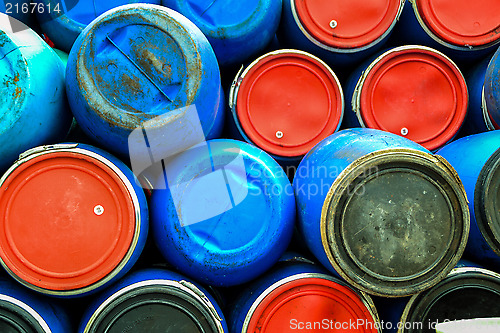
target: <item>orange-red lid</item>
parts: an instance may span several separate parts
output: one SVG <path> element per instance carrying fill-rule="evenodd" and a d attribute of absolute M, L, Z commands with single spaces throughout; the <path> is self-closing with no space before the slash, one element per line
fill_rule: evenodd
<path fill-rule="evenodd" d="M 131 245 L 135 231 L 135 211 L 131 196 L 122 179 L 109 166 L 93 157 L 74 152 L 62 151 L 42 154 L 26 161 L 13 170 L 5 180 L 0 189 L 0 255 L 4 265 L 21 281 L 36 287 L 48 290 L 65 291 L 83 288 L 91 285 L 104 278 L 117 267 L 124 258 Z"/>
<path fill-rule="evenodd" d="M 365 127 L 379 129 L 401 135 L 418 143 L 431 150 L 441 147 L 453 138 L 459 130 L 467 114 L 468 102 L 468 93 L 466 83 L 460 71 L 453 62 L 440 53 L 429 48 L 418 46 L 408 46 L 394 49 L 386 53 L 372 64 L 362 84 L 362 89 L 357 101 L 354 101 L 355 109 L 360 107 L 360 114 Z"/>
<path fill-rule="evenodd" d="M 343 94 L 337 78 L 330 68 L 319 59 L 304 52 L 292 50 L 282 50 L 264 55 L 250 66 L 244 76 L 239 88 L 236 103 L 236 113 L 241 127 L 248 138 L 256 145 L 268 152 L 279 156 L 290 157 L 296 157 L 304 155 L 321 140 L 335 132 L 339 128 L 343 114 Z"/>
<path fill-rule="evenodd" d="M 416 4 L 419 15 L 427 27 L 440 39 L 451 44 L 462 46 L 480 46 L 494 43 L 500 39 L 500 1 L 496 0 L 483 0 L 479 1 L 463 0 L 416 0 Z"/>
<path fill-rule="evenodd" d="M 399 0 L 372 0 L 368 2 L 364 0 L 334 1 L 330 0 L 293 0 L 299 21 L 309 35 L 322 44 L 333 48 L 346 49 L 351 49 L 360 48 L 371 44 L 382 38 L 389 33 L 395 23 L 400 11 L 403 2 Z"/>
<path fill-rule="evenodd" d="M 249 322 L 247 332 L 259 332 L 263 333 L 308 331 L 313 332 L 377 332 L 377 325 L 374 320 L 373 315 L 357 294 L 347 287 L 324 278 L 304 278 L 294 280 L 278 287 L 265 297 L 256 308 Z"/>

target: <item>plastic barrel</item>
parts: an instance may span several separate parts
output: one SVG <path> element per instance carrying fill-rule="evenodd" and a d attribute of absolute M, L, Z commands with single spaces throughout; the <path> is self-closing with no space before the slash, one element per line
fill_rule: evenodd
<path fill-rule="evenodd" d="M 495 53 L 488 66 L 485 78 L 484 89 L 484 104 L 485 112 L 488 114 L 491 121 L 490 127 L 497 129 L 500 129 L 500 47 Z"/>
<path fill-rule="evenodd" d="M 83 316 L 78 333 L 103 332 L 115 333 L 122 332 L 145 332 L 156 333 L 165 332 L 188 333 L 195 332 L 218 333 L 228 333 L 224 317 L 218 305 L 212 296 L 202 287 L 189 279 L 176 273 L 161 269 L 143 269 L 130 274 L 98 296 Z"/>
<path fill-rule="evenodd" d="M 451 143 L 438 151 L 438 154 L 445 158 L 453 165 L 464 184 L 468 199 L 471 218 L 471 226 L 469 239 L 466 250 L 466 254 L 475 260 L 484 264 L 500 267 L 500 131 L 496 130 L 466 137 Z"/>
<path fill-rule="evenodd" d="M 308 53 L 296 50 L 278 50 L 259 57 L 235 77 L 229 95 L 231 111 L 229 123 L 233 136 L 255 145 L 269 153 L 281 164 L 298 164 L 303 156 L 319 142 L 339 129 L 343 117 L 344 105 L 342 88 L 334 72 L 320 59 Z"/>
<path fill-rule="evenodd" d="M 141 3 L 161 4 L 161 0 L 108 0 L 104 1 L 84 0 L 41 0 L 35 2 L 38 4 L 34 11 L 36 14 L 42 30 L 58 48 L 69 53 L 75 41 L 79 35 L 85 28 L 89 24 L 97 17 L 109 10 L 123 5 Z"/>
<path fill-rule="evenodd" d="M 266 47 L 274 37 L 280 21 L 282 8 L 282 0 L 250 0 L 246 1 L 230 0 L 219 1 L 207 0 L 163 0 L 162 4 L 184 15 L 200 28 L 207 37 L 211 44 L 217 57 L 220 66 L 227 66 L 239 64 L 256 55 Z"/>
<path fill-rule="evenodd" d="M 341 331 L 371 333 L 381 332 L 377 312 L 370 297 L 364 293 L 353 288 L 339 279 L 332 276 L 316 265 L 295 259 L 279 262 L 269 273 L 247 286 L 231 308 L 230 319 L 231 332 L 238 333 L 258 333 L 309 331 L 314 332 L 336 332 Z"/>
<path fill-rule="evenodd" d="M 0 332 L 5 333 L 34 332 L 35 333 L 67 333 L 73 331 L 68 316 L 61 307 L 54 304 L 53 300 L 48 299 L 27 290 L 2 276 L 0 279 Z"/>
<path fill-rule="evenodd" d="M 149 142 L 149 148 L 154 149 L 155 156 L 166 157 L 174 144 L 164 137 L 169 136 L 189 141 L 189 137 L 197 136 L 186 129 L 186 123 L 201 126 L 201 139 L 218 137 L 221 133 L 224 119 L 224 107 L 219 70 L 216 58 L 208 41 L 197 27 L 179 13 L 161 6 L 142 4 L 120 6 L 107 12 L 92 22 L 77 39 L 68 59 L 67 72 L 67 89 L 71 108 L 78 123 L 87 135 L 108 149 L 122 156 L 128 156 L 130 147 L 135 145 L 146 152 L 148 148 L 141 133 L 138 143 L 128 140 L 134 130 L 161 133 L 161 142 Z M 188 106 L 194 108 L 194 115 L 186 110 Z"/>
<path fill-rule="evenodd" d="M 465 76 L 467 83 L 469 94 L 469 106 L 468 113 L 462 131 L 463 134 L 468 135 L 476 134 L 489 131 L 495 129 L 493 125 L 492 120 L 487 110 L 485 102 L 484 88 L 486 72 L 491 59 L 488 57 L 477 64 L 468 71 Z"/>
<path fill-rule="evenodd" d="M 307 51 L 328 62 L 335 70 L 340 69 L 344 66 L 355 64 L 380 49 L 387 40 L 398 19 L 404 5 L 405 0 L 377 0 L 368 2 L 363 0 L 348 1 L 312 0 L 283 0 L 283 11 L 279 34 L 280 41 L 286 46 Z"/>
<path fill-rule="evenodd" d="M 287 247 L 291 239 L 295 218 L 295 201 L 291 185 L 282 168 L 267 154 L 261 150 L 244 142 L 223 139 L 209 141 L 205 144 L 186 151 L 165 163 L 164 173 L 167 183 L 160 185 L 160 181 L 155 182 L 151 200 L 152 214 L 152 229 L 156 244 L 163 256 L 181 272 L 202 282 L 216 286 L 230 286 L 245 283 L 263 273 L 275 263 Z"/>
<path fill-rule="evenodd" d="M 469 319 L 500 317 L 500 274 L 479 267 L 457 267 L 446 278 L 434 287 L 411 298 L 407 304 L 401 317 L 399 333 L 409 333 L 434 332 L 438 323 Z"/>
<path fill-rule="evenodd" d="M 12 277 L 27 287 L 44 294 L 62 297 L 81 296 L 94 292 L 112 283 L 125 274 L 133 265 L 143 249 L 148 230 L 148 209 L 144 193 L 136 184 L 133 174 L 121 161 L 101 150 L 84 144 L 60 144 L 34 148 L 22 154 L 19 159 L 0 179 L 0 208 L 3 212 L 0 225 L 0 257 L 2 265 Z"/>
<path fill-rule="evenodd" d="M 71 114 L 68 108 L 65 93 L 63 64 L 59 58 L 41 38 L 33 31 L 27 28 L 17 32 L 12 32 L 10 20 L 16 20 L 0 13 L 0 56 L 2 60 L 0 66 L 0 75 L 2 79 L 0 98 L 0 112 L 2 116 L 0 120 L 0 171 L 5 171 L 17 158 L 19 154 L 26 150 L 42 144 L 54 143 L 64 138 L 69 129 L 71 121 Z"/>
<path fill-rule="evenodd" d="M 345 125 L 349 127 L 366 127 L 382 130 L 403 136 L 416 142 L 431 150 L 435 150 L 443 146 L 457 135 L 466 117 L 468 108 L 468 92 L 466 82 L 459 68 L 445 55 L 435 50 L 421 46 L 402 46 L 385 51 L 361 66 L 351 74 L 346 87 L 346 103 L 352 104 L 352 109 L 347 111 L 345 115 Z"/>
<path fill-rule="evenodd" d="M 443 0 L 439 1 L 431 0 L 409 0 L 406 4 L 393 37 L 400 44 L 414 44 L 425 45 L 440 50 L 457 61 L 464 63 L 471 63 L 493 51 L 500 42 L 500 24 L 498 20 L 500 13 L 500 3 L 495 0 L 485 0 L 474 2 L 467 0 L 453 1 L 452 7 L 450 2 Z"/>
<path fill-rule="evenodd" d="M 444 159 L 432 155 L 424 148 L 409 140 L 393 134 L 371 129 L 359 129 L 342 130 L 325 139 L 308 153 L 300 163 L 293 182 L 296 196 L 299 221 L 299 229 L 311 251 L 324 266 L 361 290 L 374 295 L 393 297 L 412 295 L 429 288 L 444 278 L 457 263 L 464 250 L 469 230 L 469 213 L 465 191 L 455 171 Z"/>

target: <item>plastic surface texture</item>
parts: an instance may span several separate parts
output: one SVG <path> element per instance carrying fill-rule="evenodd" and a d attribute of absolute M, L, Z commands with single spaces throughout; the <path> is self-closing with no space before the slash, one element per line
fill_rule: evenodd
<path fill-rule="evenodd" d="M 493 128 L 500 129 L 500 47 L 495 53 L 488 66 L 485 77 L 484 88 L 485 108 L 491 120 Z"/>

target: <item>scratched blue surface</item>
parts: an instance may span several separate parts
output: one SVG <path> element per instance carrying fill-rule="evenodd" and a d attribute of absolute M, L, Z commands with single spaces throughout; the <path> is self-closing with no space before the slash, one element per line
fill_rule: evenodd
<path fill-rule="evenodd" d="M 487 69 L 485 80 L 485 95 L 486 103 L 489 114 L 493 120 L 496 124 L 495 128 L 500 130 L 500 46 L 495 53 Z"/>

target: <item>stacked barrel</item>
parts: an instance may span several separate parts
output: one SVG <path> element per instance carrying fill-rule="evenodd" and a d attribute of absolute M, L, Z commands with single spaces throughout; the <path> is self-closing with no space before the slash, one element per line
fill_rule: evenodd
<path fill-rule="evenodd" d="M 434 332 L 438 325 L 451 321 L 500 317 L 500 3 L 496 0 L 344 0 L 251 0 L 75 1 L 47 0 L 0 2 L 0 127 L 0 314 L 0 332 L 228 332 L 232 333 L 297 332 Z"/>

